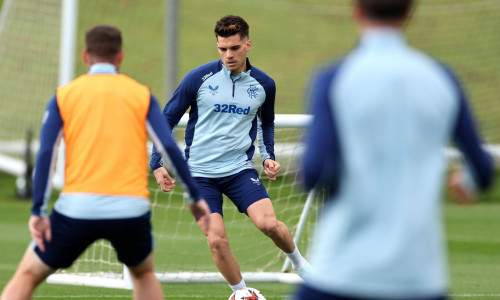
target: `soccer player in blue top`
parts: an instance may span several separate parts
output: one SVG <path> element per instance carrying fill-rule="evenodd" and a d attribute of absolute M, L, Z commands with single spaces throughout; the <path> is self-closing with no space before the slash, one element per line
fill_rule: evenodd
<path fill-rule="evenodd" d="M 163 111 L 170 126 L 174 128 L 190 106 L 189 119 L 185 135 L 185 154 L 189 167 L 211 210 L 209 231 L 204 231 L 215 263 L 233 290 L 245 287 L 238 263 L 230 249 L 223 219 L 222 204 L 224 193 L 235 204 L 239 211 L 248 215 L 256 226 L 274 242 L 291 259 L 293 268 L 301 275 L 306 272 L 309 265 L 301 255 L 296 246 L 286 225 L 277 220 L 270 198 L 254 167 L 253 157 L 255 149 L 254 144 L 258 130 L 262 129 L 263 143 L 261 153 L 265 172 L 270 180 L 275 180 L 281 165 L 275 161 L 274 148 L 274 127 L 275 83 L 271 78 L 259 69 L 251 65 L 246 55 L 253 45 L 249 38 L 249 26 L 242 17 L 229 15 L 224 17 L 217 22 L 214 30 L 221 59 L 201 66 L 188 73 L 184 78 Z M 154 149 L 150 165 L 163 192 L 171 190 L 175 184 L 161 164 L 160 157 Z"/>
<path fill-rule="evenodd" d="M 460 173 L 463 179 L 452 187 L 467 200 L 471 200 L 476 189 L 486 189 L 493 181 L 493 160 L 482 148 L 463 90 L 455 75 L 438 62 L 407 44 L 402 31 L 412 10 L 413 0 L 355 0 L 354 15 L 361 34 L 359 45 L 340 61 L 319 71 L 310 88 L 313 119 L 309 132 L 301 171 L 306 188 L 329 187 L 330 195 L 318 226 L 311 257 L 312 271 L 305 276 L 305 283 L 296 294 L 296 299 L 445 299 L 448 288 L 446 258 L 441 217 L 441 191 L 447 165 L 443 150 L 452 139 L 464 155 L 467 167 Z"/>

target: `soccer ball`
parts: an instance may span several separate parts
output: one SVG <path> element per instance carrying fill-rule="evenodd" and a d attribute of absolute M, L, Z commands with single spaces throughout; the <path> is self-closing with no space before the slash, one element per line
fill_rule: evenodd
<path fill-rule="evenodd" d="M 266 299 L 261 293 L 261 292 L 256 289 L 247 287 L 248 288 L 243 288 L 236 291 L 227 299 L 229 300 L 266 300 Z"/>

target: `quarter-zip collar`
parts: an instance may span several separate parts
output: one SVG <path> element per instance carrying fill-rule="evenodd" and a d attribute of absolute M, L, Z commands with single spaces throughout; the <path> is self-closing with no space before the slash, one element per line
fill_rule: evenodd
<path fill-rule="evenodd" d="M 226 77 L 230 79 L 234 82 L 235 81 L 245 77 L 250 76 L 250 75 L 252 68 L 248 58 L 246 58 L 247 71 L 243 72 L 243 71 L 234 76 L 231 76 L 231 71 L 228 70 L 221 60 L 222 68 L 222 69 Z"/>

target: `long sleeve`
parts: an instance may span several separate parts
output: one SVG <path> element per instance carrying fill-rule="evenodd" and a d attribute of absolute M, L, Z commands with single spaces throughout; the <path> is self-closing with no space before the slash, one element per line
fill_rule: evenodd
<path fill-rule="evenodd" d="M 43 217 L 47 217 L 47 208 L 51 192 L 51 179 L 53 172 L 53 167 L 57 151 L 57 147 L 60 141 L 62 134 L 62 129 L 63 123 L 57 103 L 56 95 L 54 95 L 49 102 L 46 109 L 40 134 L 40 148 L 37 155 L 34 178 L 33 202 L 32 209 L 32 215 L 37 215 Z"/>
<path fill-rule="evenodd" d="M 267 98 L 262 107 L 260 112 L 261 120 L 262 139 L 267 153 L 268 158 L 275 160 L 274 145 L 274 120 L 275 116 L 274 109 L 274 95 L 271 99 Z"/>
<path fill-rule="evenodd" d="M 168 101 L 163 110 L 163 115 L 171 129 L 175 128 L 186 111 L 191 106 L 192 102 L 196 100 L 196 88 L 193 84 L 194 80 L 192 73 L 189 73 L 182 81 L 179 86 L 175 91 L 171 99 Z M 155 170 L 161 166 L 161 156 L 158 152 L 156 146 L 153 146 L 151 159 L 150 164 L 150 169 Z"/>
<path fill-rule="evenodd" d="M 257 78 L 264 88 L 266 93 L 266 98 L 264 102 L 260 108 L 258 114 L 258 141 L 259 149 L 262 155 L 263 161 L 268 158 L 275 160 L 274 145 L 274 132 L 275 108 L 276 86 L 273 80 L 269 77 L 262 77 L 257 75 Z M 265 153 L 262 152 L 265 148 Z"/>
<path fill-rule="evenodd" d="M 492 158 L 481 146 L 481 141 L 475 125 L 473 117 L 468 107 L 465 95 L 456 78 L 452 76 L 455 82 L 458 86 L 459 94 L 459 102 L 458 115 L 453 134 L 453 138 L 457 146 L 463 154 L 467 165 L 467 169 L 471 172 L 471 176 L 476 186 L 482 190 L 486 189 L 492 184 L 494 176 L 494 162 Z"/>
<path fill-rule="evenodd" d="M 167 162 L 168 162 L 169 168 L 182 182 L 191 202 L 195 202 L 202 198 L 190 173 L 186 162 L 183 156 L 171 134 L 171 130 L 165 119 L 162 115 L 158 104 L 155 98 L 151 95 L 151 105 L 147 116 L 148 128 L 148 133 L 152 138 L 157 150 L 156 155 L 160 156 L 161 153 Z"/>
<path fill-rule="evenodd" d="M 329 95 L 330 85 L 336 72 L 336 68 L 332 71 L 326 72 L 319 74 L 313 82 L 309 98 L 311 102 L 312 123 L 308 129 L 306 136 L 306 149 L 303 158 L 300 172 L 304 185 L 307 189 L 311 189 L 317 186 L 327 186 L 332 192 L 337 185 L 340 177 L 341 169 L 341 154 L 339 142 L 338 132 L 335 121 L 334 114 L 332 107 L 332 102 Z"/>

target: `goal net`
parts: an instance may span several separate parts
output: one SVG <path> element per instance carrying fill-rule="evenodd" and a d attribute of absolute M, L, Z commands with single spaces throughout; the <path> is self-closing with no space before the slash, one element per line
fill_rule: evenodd
<path fill-rule="evenodd" d="M 52 0 L 39 1 L 33 0 L 27 1 L 4 0 L 0 2 L 2 10 L 0 14 L 0 154 L 0 170 L 21 177 L 27 168 L 20 156 L 25 152 L 26 143 L 25 138 L 30 130 L 37 133 L 43 116 L 44 106 L 57 84 L 59 51 L 58 47 L 60 23 L 60 1 Z"/>
<path fill-rule="evenodd" d="M 277 87 L 276 112 L 280 114 L 299 114 L 305 111 L 304 97 L 312 70 L 323 63 L 341 56 L 357 44 L 357 30 L 351 18 L 351 1 L 305 0 L 263 0 L 243 1 L 221 0 L 178 1 L 178 82 L 190 70 L 204 63 L 218 59 L 213 30 L 216 20 L 226 14 L 242 15 L 248 22 L 253 46 L 249 56 L 252 64 L 263 70 L 276 80 Z M 62 3 L 67 0 L 0 0 L 2 10 L 0 14 L 0 140 L 0 169 L 19 176 L 24 170 L 23 164 L 14 164 L 4 156 L 21 158 L 26 132 L 31 128 L 37 140 L 44 109 L 58 84 Z M 409 43 L 451 66 L 460 76 L 470 97 L 475 116 L 489 150 L 498 158 L 500 139 L 500 107 L 497 102 L 500 91 L 500 65 L 498 29 L 500 25 L 500 0 L 420 0 L 418 4 L 407 33 Z M 165 57 L 166 0 L 120 1 L 84 0 L 78 2 L 75 76 L 85 73 L 86 67 L 78 57 L 83 47 L 84 32 L 94 25 L 107 24 L 119 27 L 123 32 L 125 57 L 120 71 L 149 86 L 163 107 L 169 97 L 165 87 Z M 189 214 L 180 189 L 170 193 L 161 193 L 151 177 L 151 198 L 156 241 L 156 265 L 161 274 L 176 272 L 176 280 L 187 280 L 188 274 L 203 274 L 202 279 L 216 280 L 206 274 L 217 273 L 204 238 Z M 276 182 L 264 182 L 270 193 L 278 216 L 295 234 L 307 196 L 298 186 L 296 173 L 302 128 L 278 128 L 276 135 L 277 159 L 284 166 L 280 176 Z M 226 201 L 225 214 L 231 246 L 244 272 L 281 272 L 285 260 L 276 247 Z M 79 273 L 103 283 L 105 275 L 111 278 L 123 276 L 122 266 L 117 263 L 112 247 L 101 241 L 89 249 L 68 273 Z M 298 245 L 305 255 L 322 195 L 318 195 L 313 203 Z M 182 132 L 177 132 L 177 140 L 182 141 Z M 258 153 L 255 166 L 260 168 Z"/>

